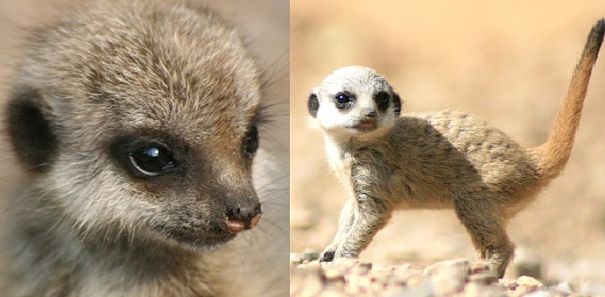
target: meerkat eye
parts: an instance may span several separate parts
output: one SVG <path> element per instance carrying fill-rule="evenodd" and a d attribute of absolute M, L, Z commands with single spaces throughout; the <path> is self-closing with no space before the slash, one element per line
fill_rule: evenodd
<path fill-rule="evenodd" d="M 352 102 L 352 96 L 346 93 L 342 92 L 341 93 L 337 93 L 335 96 L 336 106 L 338 109 L 342 109 L 346 108 L 350 106 Z"/>
<path fill-rule="evenodd" d="M 384 112 L 388 109 L 390 101 L 390 95 L 386 92 L 382 91 L 377 93 L 374 97 L 374 99 L 377 105 L 377 109 L 382 112 Z"/>
<path fill-rule="evenodd" d="M 131 168 L 136 176 L 143 177 L 150 177 L 157 176 L 176 166 L 176 162 L 173 157 L 172 154 L 168 148 L 162 144 L 151 142 L 133 151 L 128 154 L 128 159 L 131 165 Z"/>
<path fill-rule="evenodd" d="M 248 156 L 252 156 L 257 150 L 259 146 L 259 141 L 258 130 L 256 126 L 252 126 L 249 130 L 245 138 L 244 143 L 244 153 Z"/>

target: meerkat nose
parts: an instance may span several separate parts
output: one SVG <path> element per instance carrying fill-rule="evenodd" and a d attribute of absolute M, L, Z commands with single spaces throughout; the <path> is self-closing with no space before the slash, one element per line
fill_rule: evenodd
<path fill-rule="evenodd" d="M 365 114 L 365 118 L 369 119 L 373 119 L 376 118 L 377 114 L 376 111 L 370 111 Z"/>
<path fill-rule="evenodd" d="M 256 226 L 259 222 L 262 214 L 261 213 L 260 204 L 252 207 L 243 207 L 231 208 L 227 210 L 226 223 L 226 230 L 231 233 L 238 233 L 246 229 L 250 229 Z"/>

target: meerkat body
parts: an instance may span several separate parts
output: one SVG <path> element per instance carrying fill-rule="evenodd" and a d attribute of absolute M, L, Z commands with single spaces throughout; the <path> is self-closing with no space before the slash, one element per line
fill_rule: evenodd
<path fill-rule="evenodd" d="M 9 297 L 107 297 L 128 296 L 165 297 L 257 295 L 264 291 L 262 278 L 243 290 L 232 273 L 239 269 L 223 266 L 215 249 L 232 239 L 236 234 L 257 224 L 260 217 L 260 205 L 251 179 L 252 161 L 258 145 L 257 123 L 261 122 L 259 74 L 254 62 L 245 49 L 238 33 L 208 9 L 174 1 L 110 1 L 92 1 L 50 28 L 36 32 L 30 41 L 9 98 L 6 123 L 13 148 L 28 175 L 21 191 L 12 197 L 3 223 L 1 295 Z M 231 251 L 245 253 L 247 249 Z"/>
<path fill-rule="evenodd" d="M 309 96 L 308 107 L 312 116 L 317 118 L 323 130 L 330 166 L 345 185 L 350 186 L 351 194 L 342 211 L 337 233 L 333 241 L 324 251 L 321 261 L 329 261 L 342 257 L 356 257 L 369 243 L 378 230 L 382 228 L 396 209 L 430 208 L 453 208 L 481 256 L 501 278 L 514 250 L 505 230 L 506 222 L 532 200 L 539 191 L 562 170 L 570 155 L 591 70 L 596 60 L 603 38 L 605 22 L 601 20 L 592 30 L 571 83 L 568 95 L 557 118 L 549 140 L 538 148 L 525 149 L 498 129 L 488 126 L 486 122 L 472 115 L 450 111 L 405 114 L 400 117 L 401 100 L 384 78 L 369 68 L 352 66 L 339 69 L 325 79 Z"/>

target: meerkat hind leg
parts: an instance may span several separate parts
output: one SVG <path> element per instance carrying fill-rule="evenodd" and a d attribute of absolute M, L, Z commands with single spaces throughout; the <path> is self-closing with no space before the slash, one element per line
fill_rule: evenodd
<path fill-rule="evenodd" d="M 320 262 L 329 262 L 336 258 L 356 258 L 362 250 L 366 248 L 374 236 L 386 223 L 391 215 L 392 211 L 379 200 L 371 198 L 365 195 L 360 195 L 355 199 L 349 199 L 343 208 L 339 222 L 339 226 L 338 231 L 332 243 L 323 251 Z"/>
<path fill-rule="evenodd" d="M 455 201 L 455 206 L 456 215 L 464 226 L 469 234 L 471 239 L 481 258 L 499 278 L 503 277 L 507 266 L 512 257 L 514 250 L 514 245 L 510 241 L 505 231 L 504 224 L 498 216 L 496 211 L 486 199 L 474 199 L 470 197 Z"/>

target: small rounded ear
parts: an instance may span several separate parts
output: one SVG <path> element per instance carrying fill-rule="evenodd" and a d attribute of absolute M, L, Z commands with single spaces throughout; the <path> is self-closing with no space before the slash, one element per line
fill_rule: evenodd
<path fill-rule="evenodd" d="M 393 101 L 394 111 L 397 117 L 399 117 L 401 113 L 402 103 L 400 96 L 396 93 L 394 93 L 393 97 Z"/>
<path fill-rule="evenodd" d="M 43 100 L 42 95 L 38 90 L 28 87 L 20 87 L 13 92 L 10 97 L 7 108 L 7 128 L 12 146 L 20 162 L 31 172 L 41 172 L 50 167 L 50 165 L 55 156 L 57 148 L 57 138 L 52 128 L 49 120 L 42 109 Z"/>
<path fill-rule="evenodd" d="M 316 94 L 315 93 L 311 93 L 309 96 L 308 100 L 307 105 L 308 110 L 311 116 L 315 118 L 317 117 L 317 113 L 319 108 L 319 102 Z"/>

